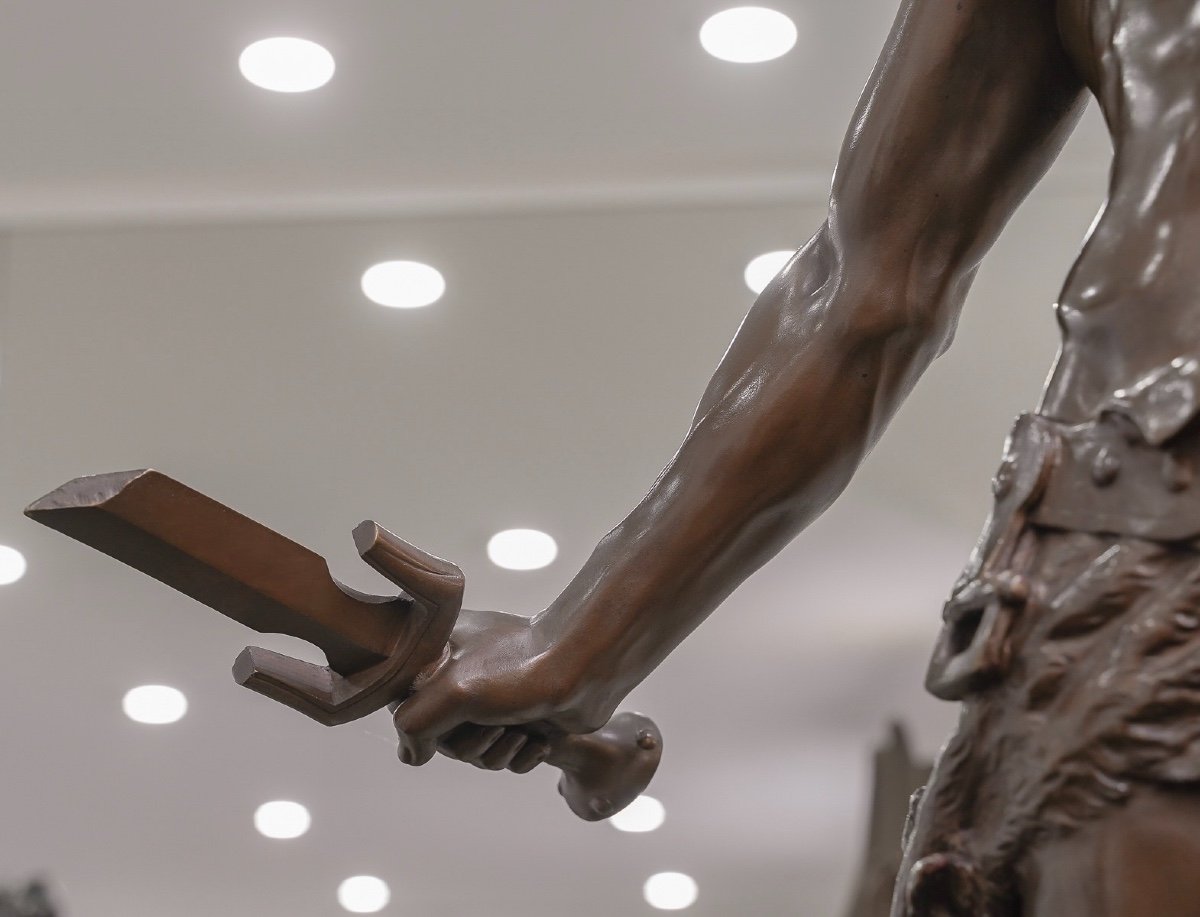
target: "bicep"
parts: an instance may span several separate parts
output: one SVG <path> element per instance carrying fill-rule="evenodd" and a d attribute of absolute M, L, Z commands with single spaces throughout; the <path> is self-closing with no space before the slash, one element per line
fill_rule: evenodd
<path fill-rule="evenodd" d="M 814 339 L 818 329 L 847 326 L 876 341 L 899 331 L 909 343 L 925 340 L 937 351 L 945 346 L 976 266 L 1018 204 L 1049 167 L 1074 125 L 1081 107 L 1082 86 L 1059 40 L 1052 0 L 904 0 L 889 40 L 869 80 L 842 147 L 825 224 L 760 297 L 744 321 L 700 403 L 694 425 L 745 379 L 756 376 Z M 925 359 L 902 361 L 906 379 L 924 365 Z"/>
<path fill-rule="evenodd" d="M 965 274 L 975 266 L 1024 196 L 1045 172 L 1065 142 L 1082 108 L 1083 87 L 1059 39 L 1054 0 L 904 0 L 891 34 L 859 104 L 841 152 L 831 198 L 829 229 L 835 244 L 850 256 L 861 250 L 868 262 L 883 261 L 901 269 L 924 266 L 933 275 L 949 269 Z"/>

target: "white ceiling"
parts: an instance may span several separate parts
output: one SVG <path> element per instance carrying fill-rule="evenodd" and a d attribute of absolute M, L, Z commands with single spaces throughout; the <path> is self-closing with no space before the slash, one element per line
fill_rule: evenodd
<path fill-rule="evenodd" d="M 728 199 L 779 200 L 779 194 L 821 196 L 848 117 L 891 24 L 897 0 L 775 0 L 801 26 L 797 50 L 778 61 L 752 67 L 715 61 L 701 49 L 695 35 L 704 18 L 730 4 L 725 0 L 375 0 L 212 0 L 195 4 L 146 0 L 16 0 L 0 5 L 0 107 L 6 122 L 0 142 L 0 221 L 100 220 L 263 215 L 350 215 L 529 205 Z M 329 47 L 339 61 L 336 77 L 318 93 L 284 96 L 255 89 L 237 73 L 236 56 L 252 40 L 279 33 L 313 37 Z"/>
<path fill-rule="evenodd" d="M 413 772 L 395 762 L 386 715 L 327 731 L 234 686 L 226 669 L 251 634 L 135 573 L 20 517 L 22 506 L 74 475 L 154 465 L 327 554 L 335 574 L 360 589 L 386 590 L 355 558 L 348 532 L 367 516 L 466 569 L 469 605 L 532 613 L 553 597 L 603 534 L 640 496 L 679 441 L 704 383 L 750 301 L 740 269 L 759 252 L 800 244 L 821 220 L 820 200 L 850 110 L 890 24 L 893 0 L 778 0 L 801 26 L 801 45 L 785 60 L 747 69 L 709 59 L 694 41 L 700 22 L 725 4 L 695 0 L 502 0 L 326 3 L 21 0 L 0 6 L 0 224 L 0 506 L 0 540 L 29 556 L 27 578 L 0 591 L 0 883 L 39 871 L 52 877 L 71 917 L 336 915 L 333 891 L 345 875 L 374 872 L 392 883 L 396 917 L 644 915 L 640 882 L 662 868 L 692 872 L 702 887 L 694 915 L 835 915 L 844 902 L 862 838 L 869 748 L 894 714 L 911 722 L 921 750 L 932 753 L 955 713 L 921 694 L 920 680 L 943 596 L 967 553 L 988 501 L 987 481 L 1011 417 L 1031 405 L 1057 342 L 1048 306 L 1100 198 L 1108 148 L 1091 118 L 982 270 L 955 347 L 931 371 L 842 502 L 746 586 L 630 699 L 664 727 L 667 757 L 653 789 L 669 810 L 663 830 L 639 837 L 576 822 L 555 795 L 549 770 L 518 779 L 440 762 Z M 250 40 L 281 32 L 316 38 L 334 50 L 340 70 L 328 88 L 305 97 L 271 96 L 240 81 L 235 56 Z M 438 306 L 412 313 L 379 309 L 356 289 L 363 268 L 390 257 L 425 259 L 445 272 L 450 291 Z M 506 574 L 485 560 L 486 537 L 513 524 L 543 528 L 559 539 L 561 559 L 545 572 Z M 123 719 L 120 695 L 143 682 L 169 682 L 188 692 L 192 711 L 178 726 L 150 729 Z M 303 800 L 315 814 L 312 832 L 289 844 L 259 838 L 249 820 L 257 803 L 280 796 Z"/>

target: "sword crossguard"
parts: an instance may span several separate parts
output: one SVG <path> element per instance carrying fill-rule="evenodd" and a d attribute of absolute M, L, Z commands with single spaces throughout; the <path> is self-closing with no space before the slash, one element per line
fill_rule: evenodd
<path fill-rule="evenodd" d="M 354 541 L 364 561 L 405 591 L 389 602 L 396 610 L 396 640 L 388 657 L 359 671 L 343 674 L 328 666 L 319 666 L 258 647 L 247 647 L 236 660 L 232 671 L 237 683 L 288 706 L 327 726 L 342 725 L 377 711 L 404 694 L 422 669 L 439 657 L 448 640 L 461 607 L 465 578 L 458 566 L 415 547 L 368 520 L 354 530 Z M 338 582 L 338 587 L 360 601 L 384 601 L 354 592 Z"/>

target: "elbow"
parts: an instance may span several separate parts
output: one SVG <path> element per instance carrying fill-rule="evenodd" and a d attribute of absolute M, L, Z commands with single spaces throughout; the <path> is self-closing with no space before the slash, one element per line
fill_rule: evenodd
<path fill-rule="evenodd" d="M 866 280 L 849 283 L 837 302 L 831 303 L 830 319 L 851 346 L 868 347 L 888 345 L 902 347 L 907 350 L 928 350 L 931 357 L 944 352 L 952 342 L 959 312 L 959 301 L 942 289 L 915 294 L 907 284 Z"/>
<path fill-rule="evenodd" d="M 891 253 L 881 246 L 840 244 L 827 225 L 813 242 L 821 247 L 825 277 L 818 301 L 809 300 L 808 307 L 818 306 L 821 324 L 851 346 L 892 345 L 931 351 L 931 356 L 943 352 L 952 341 L 961 305 L 975 271 L 963 273 L 945 260 L 914 257 L 912 252 Z M 791 289 L 793 284 L 784 283 L 784 290 Z"/>

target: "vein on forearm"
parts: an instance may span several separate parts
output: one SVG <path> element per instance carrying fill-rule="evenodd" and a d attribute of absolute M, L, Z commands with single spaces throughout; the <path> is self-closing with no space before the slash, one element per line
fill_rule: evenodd
<path fill-rule="evenodd" d="M 823 230 L 754 306 L 713 378 L 683 445 L 635 510 L 600 543 L 586 566 L 544 615 L 587 670 L 614 679 L 614 690 L 625 691 L 649 671 L 737 587 L 837 498 L 918 376 L 946 342 L 961 290 L 946 283 L 917 307 L 908 302 L 912 287 L 903 269 L 889 273 L 887 281 L 864 283 L 860 273 L 853 280 Z"/>

